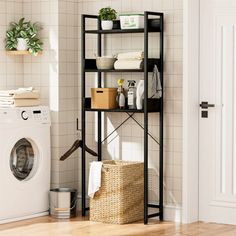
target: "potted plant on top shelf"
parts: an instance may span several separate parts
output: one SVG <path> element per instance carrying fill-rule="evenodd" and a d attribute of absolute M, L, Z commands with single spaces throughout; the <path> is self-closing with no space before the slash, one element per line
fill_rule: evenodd
<path fill-rule="evenodd" d="M 38 36 L 38 32 L 42 29 L 41 25 L 37 22 L 35 23 L 31 23 L 31 21 L 27 21 L 26 22 L 24 18 L 20 18 L 19 22 L 11 22 L 10 24 L 10 28 L 6 33 L 6 44 L 5 48 L 9 51 L 16 51 L 14 50 L 23 51 L 27 51 L 31 54 L 35 55 L 35 56 L 40 52 L 42 52 L 42 47 L 43 43 L 42 42 Z"/>
<path fill-rule="evenodd" d="M 101 26 L 103 30 L 111 30 L 113 27 L 113 20 L 115 20 L 117 16 L 117 12 L 113 9 L 111 7 L 107 7 L 105 8 L 101 8 L 99 11 L 99 17 L 101 21 Z"/>

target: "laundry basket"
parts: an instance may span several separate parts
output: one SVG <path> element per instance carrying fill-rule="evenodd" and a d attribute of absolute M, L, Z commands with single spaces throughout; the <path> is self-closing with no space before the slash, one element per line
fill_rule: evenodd
<path fill-rule="evenodd" d="M 102 173 L 101 186 L 100 190 L 95 194 L 94 198 L 90 198 L 90 220 L 95 221 L 107 223 L 123 224 L 132 222 L 143 219 L 144 201 L 144 186 L 143 173 L 144 167 L 143 163 L 138 162 L 118 161 L 103 161 Z"/>
<path fill-rule="evenodd" d="M 76 215 L 77 205 L 77 191 L 76 189 L 66 188 L 56 188 L 50 190 L 50 215 L 56 218 L 62 219 L 66 219 L 77 216 Z"/>

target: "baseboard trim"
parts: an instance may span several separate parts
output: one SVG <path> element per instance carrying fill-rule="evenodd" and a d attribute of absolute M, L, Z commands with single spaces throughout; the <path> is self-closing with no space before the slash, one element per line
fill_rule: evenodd
<path fill-rule="evenodd" d="M 43 216 L 49 215 L 49 212 L 47 211 L 45 212 L 43 212 L 30 215 L 19 217 L 11 218 L 0 220 L 0 225 L 3 224 L 14 222 L 25 220 L 38 217 Z"/>

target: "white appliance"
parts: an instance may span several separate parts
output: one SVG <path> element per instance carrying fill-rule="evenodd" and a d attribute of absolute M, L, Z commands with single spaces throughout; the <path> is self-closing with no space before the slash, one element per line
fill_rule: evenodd
<path fill-rule="evenodd" d="M 50 165 L 51 161 L 50 154 L 50 116 L 48 107 L 44 106 L 40 106 L 36 107 L 31 107 L 9 108 L 0 109 L 0 223 L 5 223 L 13 221 L 25 219 L 48 214 L 49 204 L 48 195 L 50 187 Z"/>

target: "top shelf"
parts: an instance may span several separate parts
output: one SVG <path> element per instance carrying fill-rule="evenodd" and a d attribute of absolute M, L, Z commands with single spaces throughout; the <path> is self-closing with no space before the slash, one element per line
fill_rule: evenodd
<path fill-rule="evenodd" d="M 134 29 L 121 29 L 119 28 L 120 24 L 120 22 L 119 20 L 115 20 L 117 21 L 114 21 L 114 25 L 116 25 L 116 28 L 114 28 L 111 30 L 85 30 L 84 32 L 87 34 L 111 34 L 136 33 L 144 33 L 144 28 Z M 148 26 L 147 28 L 148 32 L 161 32 L 161 20 L 159 19 L 148 19 Z"/>

